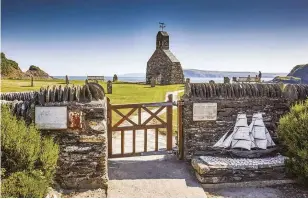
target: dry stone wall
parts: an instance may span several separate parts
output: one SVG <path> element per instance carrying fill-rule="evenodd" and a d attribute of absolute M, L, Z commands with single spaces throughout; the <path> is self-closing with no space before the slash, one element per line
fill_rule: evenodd
<path fill-rule="evenodd" d="M 107 110 L 105 94 L 101 86 L 93 82 L 83 86 L 69 87 L 57 87 L 41 88 L 39 92 L 16 93 L 9 93 L 1 94 L 1 103 L 10 105 L 13 115 L 24 118 L 29 123 L 34 122 L 36 106 L 52 107 L 67 106 L 67 128 L 59 130 L 45 129 L 40 130 L 43 136 L 52 136 L 60 147 L 60 151 L 55 180 L 60 187 L 66 190 L 80 190 L 101 188 L 107 191 L 108 185 L 108 181 L 107 152 L 108 148 L 107 139 Z"/>
<path fill-rule="evenodd" d="M 182 119 L 183 123 L 184 149 L 184 159 L 190 159 L 194 155 L 206 154 L 215 143 L 229 130 L 234 127 L 237 114 L 240 112 L 246 113 L 250 124 L 253 113 L 260 112 L 264 113 L 263 115 L 265 124 L 274 140 L 277 142 L 277 138 L 276 131 L 279 119 L 282 115 L 289 111 L 290 104 L 300 100 L 306 99 L 308 95 L 308 85 L 286 85 L 284 89 L 278 84 L 205 84 L 187 83 L 185 86 L 185 93 L 183 97 L 184 102 Z M 217 120 L 211 121 L 193 121 L 193 103 L 217 103 Z"/>

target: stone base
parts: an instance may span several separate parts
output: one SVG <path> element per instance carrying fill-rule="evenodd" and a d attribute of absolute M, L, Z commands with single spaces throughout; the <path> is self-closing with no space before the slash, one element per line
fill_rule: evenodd
<path fill-rule="evenodd" d="M 251 182 L 255 181 L 278 180 L 287 180 L 284 164 L 286 157 L 279 155 L 274 157 L 260 158 L 251 159 L 241 158 L 232 158 L 222 157 L 204 156 L 194 157 L 191 162 L 193 167 L 195 171 L 196 176 L 199 182 L 203 184 L 215 184 L 228 183 Z"/>
<path fill-rule="evenodd" d="M 213 189 L 230 188 L 236 188 L 255 187 L 265 187 L 269 186 L 285 184 L 289 184 L 296 183 L 296 181 L 288 179 L 284 180 L 272 180 L 268 179 L 270 180 L 260 181 L 253 181 L 241 182 L 229 183 L 211 184 L 201 184 L 201 186 L 205 189 Z"/>

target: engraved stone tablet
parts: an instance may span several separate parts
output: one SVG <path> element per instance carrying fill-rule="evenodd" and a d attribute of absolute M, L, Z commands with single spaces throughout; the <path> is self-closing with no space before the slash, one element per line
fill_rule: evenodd
<path fill-rule="evenodd" d="M 217 103 L 194 103 L 193 106 L 193 121 L 202 121 L 213 120 L 217 120 Z"/>
<path fill-rule="evenodd" d="M 40 129 L 66 129 L 67 127 L 67 108 L 66 106 L 60 107 L 44 107 L 36 106 L 35 109 L 35 123 L 37 128 Z"/>

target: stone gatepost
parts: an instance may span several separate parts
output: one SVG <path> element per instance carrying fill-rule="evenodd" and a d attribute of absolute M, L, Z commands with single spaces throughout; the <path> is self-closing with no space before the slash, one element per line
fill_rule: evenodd
<path fill-rule="evenodd" d="M 186 83 L 190 83 L 190 78 L 186 78 Z"/>
<path fill-rule="evenodd" d="M 65 81 L 66 79 L 66 85 L 70 84 L 69 83 L 69 79 L 67 75 L 66 76 Z"/>
<path fill-rule="evenodd" d="M 109 80 L 108 79 L 107 86 L 107 94 L 112 94 L 112 82 Z"/>
<path fill-rule="evenodd" d="M 224 81 L 225 85 L 226 83 L 230 83 L 230 78 L 228 77 L 224 77 Z"/>
<path fill-rule="evenodd" d="M 151 82 L 151 87 L 155 87 L 156 83 L 156 78 L 152 77 Z"/>

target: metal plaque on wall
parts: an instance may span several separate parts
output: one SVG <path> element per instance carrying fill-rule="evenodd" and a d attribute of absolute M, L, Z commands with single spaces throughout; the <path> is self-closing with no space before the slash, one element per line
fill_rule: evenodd
<path fill-rule="evenodd" d="M 67 112 L 67 108 L 66 106 L 56 107 L 48 107 L 36 106 L 35 109 L 35 124 L 38 129 L 67 129 L 67 116 L 68 118 Z"/>
<path fill-rule="evenodd" d="M 217 103 L 194 103 L 193 106 L 193 121 L 204 121 L 213 120 L 217 120 Z"/>

